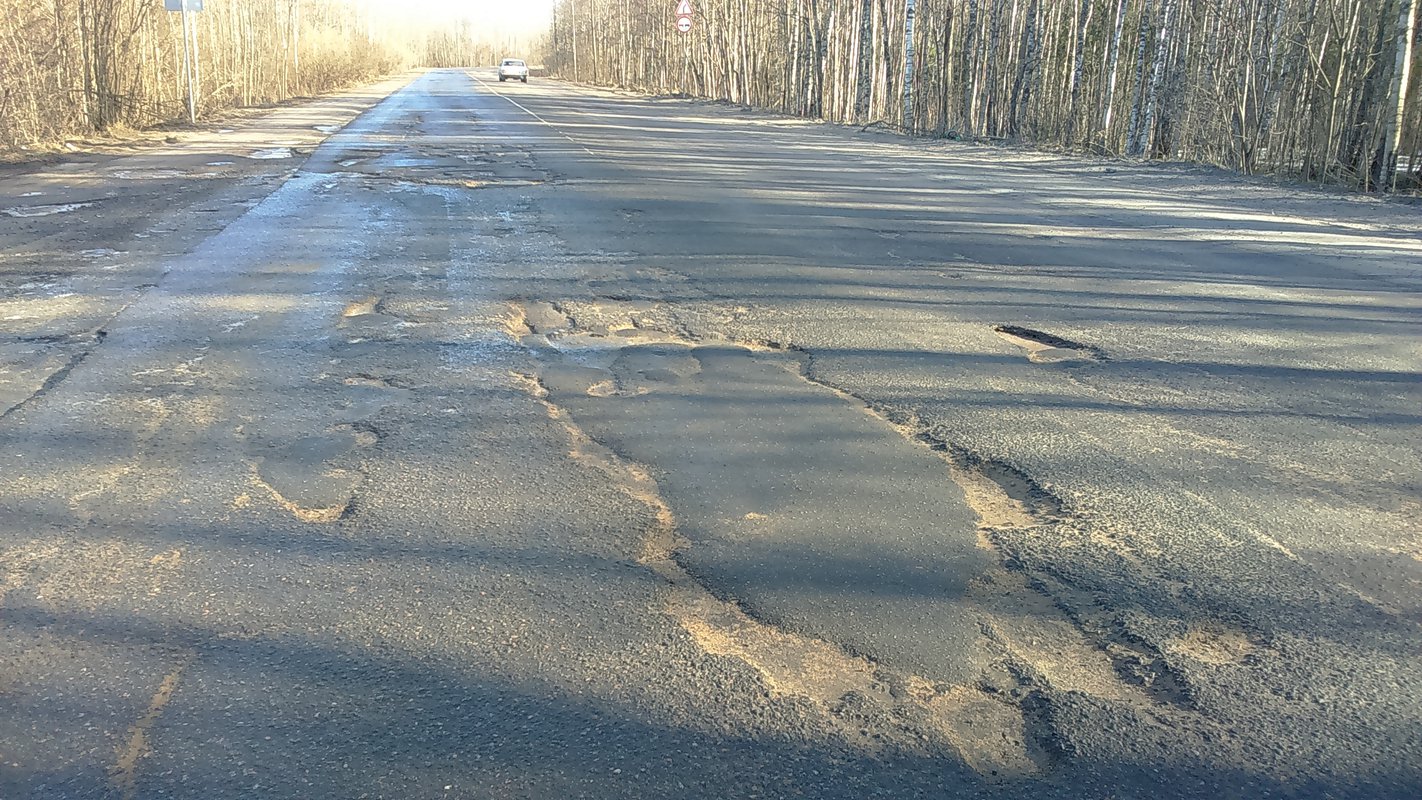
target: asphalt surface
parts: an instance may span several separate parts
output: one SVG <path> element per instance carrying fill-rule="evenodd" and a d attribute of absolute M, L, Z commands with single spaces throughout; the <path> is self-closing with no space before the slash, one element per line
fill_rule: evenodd
<path fill-rule="evenodd" d="M 1200 170 L 1089 162 L 819 125 L 711 104 L 613 94 L 547 81 L 499 85 L 488 71 L 440 70 L 270 114 L 130 154 L 88 154 L 0 175 L 0 798 L 434 797 L 1414 797 L 1422 792 L 1422 239 L 1415 208 L 1252 184 Z"/>

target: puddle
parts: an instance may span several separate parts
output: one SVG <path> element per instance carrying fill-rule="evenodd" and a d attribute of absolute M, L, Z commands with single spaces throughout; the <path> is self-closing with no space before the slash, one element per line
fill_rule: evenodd
<path fill-rule="evenodd" d="M 207 162 L 206 166 L 212 167 L 216 167 L 229 166 L 234 165 L 235 162 L 231 161 L 214 161 L 212 162 Z"/>
<path fill-rule="evenodd" d="M 313 129 L 327 135 L 333 134 L 340 130 L 340 126 L 334 125 L 314 125 Z"/>
<path fill-rule="evenodd" d="M 5 215 L 16 218 L 22 218 L 39 217 L 71 212 L 77 210 L 93 206 L 93 202 L 82 202 L 78 203 L 56 204 L 14 207 L 0 210 Z"/>

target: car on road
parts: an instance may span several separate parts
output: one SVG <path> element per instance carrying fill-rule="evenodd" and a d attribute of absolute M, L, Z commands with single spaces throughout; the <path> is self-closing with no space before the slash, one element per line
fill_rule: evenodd
<path fill-rule="evenodd" d="M 523 60 L 508 58 L 501 60 L 499 68 L 499 81 L 502 82 L 512 79 L 521 81 L 527 84 L 529 72 L 527 65 Z"/>

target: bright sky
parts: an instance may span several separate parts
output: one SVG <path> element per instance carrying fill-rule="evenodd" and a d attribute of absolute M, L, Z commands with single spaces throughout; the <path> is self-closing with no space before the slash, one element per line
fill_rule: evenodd
<path fill-rule="evenodd" d="M 419 15 L 432 24 L 467 19 L 476 26 L 492 33 L 519 35 L 544 32 L 548 27 L 554 0 L 520 0 L 516 2 L 488 0 L 372 0 L 378 5 L 398 14 L 400 19 L 413 20 Z"/>

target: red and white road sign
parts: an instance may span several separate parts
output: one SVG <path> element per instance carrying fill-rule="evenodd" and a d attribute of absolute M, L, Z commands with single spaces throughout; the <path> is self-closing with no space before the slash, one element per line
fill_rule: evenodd
<path fill-rule="evenodd" d="M 676 27 L 679 32 L 683 34 L 687 33 L 691 30 L 693 23 L 693 9 L 690 0 L 679 0 L 677 4 L 675 12 L 676 20 Z"/>

